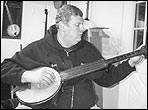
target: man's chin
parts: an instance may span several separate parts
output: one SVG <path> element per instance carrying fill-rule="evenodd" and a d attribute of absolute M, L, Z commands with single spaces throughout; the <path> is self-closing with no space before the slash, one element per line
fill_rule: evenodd
<path fill-rule="evenodd" d="M 81 41 L 82 40 L 77 40 L 74 42 L 74 46 L 75 45 Z"/>
<path fill-rule="evenodd" d="M 80 42 L 81 40 L 82 39 L 76 41 L 78 42 L 76 44 Z"/>
<path fill-rule="evenodd" d="M 80 42 L 81 41 L 81 37 L 77 39 L 77 42 Z"/>

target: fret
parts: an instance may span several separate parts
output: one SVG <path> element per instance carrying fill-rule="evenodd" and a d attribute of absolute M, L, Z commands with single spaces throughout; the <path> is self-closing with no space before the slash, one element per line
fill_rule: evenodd
<path fill-rule="evenodd" d="M 100 60 L 99 60 L 95 62 L 86 64 L 72 68 L 61 72 L 60 75 L 63 81 L 64 81 L 77 77 L 88 74 L 89 73 L 93 72 L 97 70 L 102 69 L 106 67 L 107 67 L 107 66 L 106 62 L 102 59 Z"/>
<path fill-rule="evenodd" d="M 113 58 L 106 60 L 108 64 L 118 62 L 123 60 L 126 59 L 136 56 L 143 54 L 144 53 L 140 50 L 139 50 L 125 54 L 121 55 L 122 56 L 117 56 L 114 58 Z"/>

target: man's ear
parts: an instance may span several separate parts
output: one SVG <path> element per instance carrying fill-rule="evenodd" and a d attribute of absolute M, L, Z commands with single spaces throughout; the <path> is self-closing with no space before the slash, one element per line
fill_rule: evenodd
<path fill-rule="evenodd" d="M 66 26 L 63 22 L 59 22 L 59 29 L 63 31 L 65 31 L 66 27 Z"/>

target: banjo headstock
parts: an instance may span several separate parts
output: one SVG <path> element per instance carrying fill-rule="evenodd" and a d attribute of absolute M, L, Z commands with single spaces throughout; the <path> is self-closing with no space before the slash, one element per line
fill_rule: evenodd
<path fill-rule="evenodd" d="M 147 58 L 147 46 L 142 46 L 140 50 L 141 54 L 142 54 L 146 57 L 144 58 Z"/>

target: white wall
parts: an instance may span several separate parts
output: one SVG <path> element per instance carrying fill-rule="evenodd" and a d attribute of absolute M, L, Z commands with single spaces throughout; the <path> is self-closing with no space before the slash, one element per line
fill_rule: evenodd
<path fill-rule="evenodd" d="M 38 40 L 44 37 L 45 25 L 45 12 L 44 10 L 45 8 L 48 9 L 48 24 L 47 22 L 48 26 L 46 27 L 48 27 L 54 23 L 55 23 L 54 17 L 55 19 L 56 10 L 53 5 L 53 1 L 24 1 L 23 8 L 22 29 L 22 41 L 23 47 L 36 40 Z"/>
<path fill-rule="evenodd" d="M 90 19 L 96 23 L 98 25 L 104 26 L 110 28 L 109 31 L 111 33 L 107 33 L 111 36 L 118 38 L 122 37 L 121 36 L 122 19 L 123 15 L 123 1 L 93 1 L 91 4 L 91 9 L 92 11 L 90 13 Z"/>

